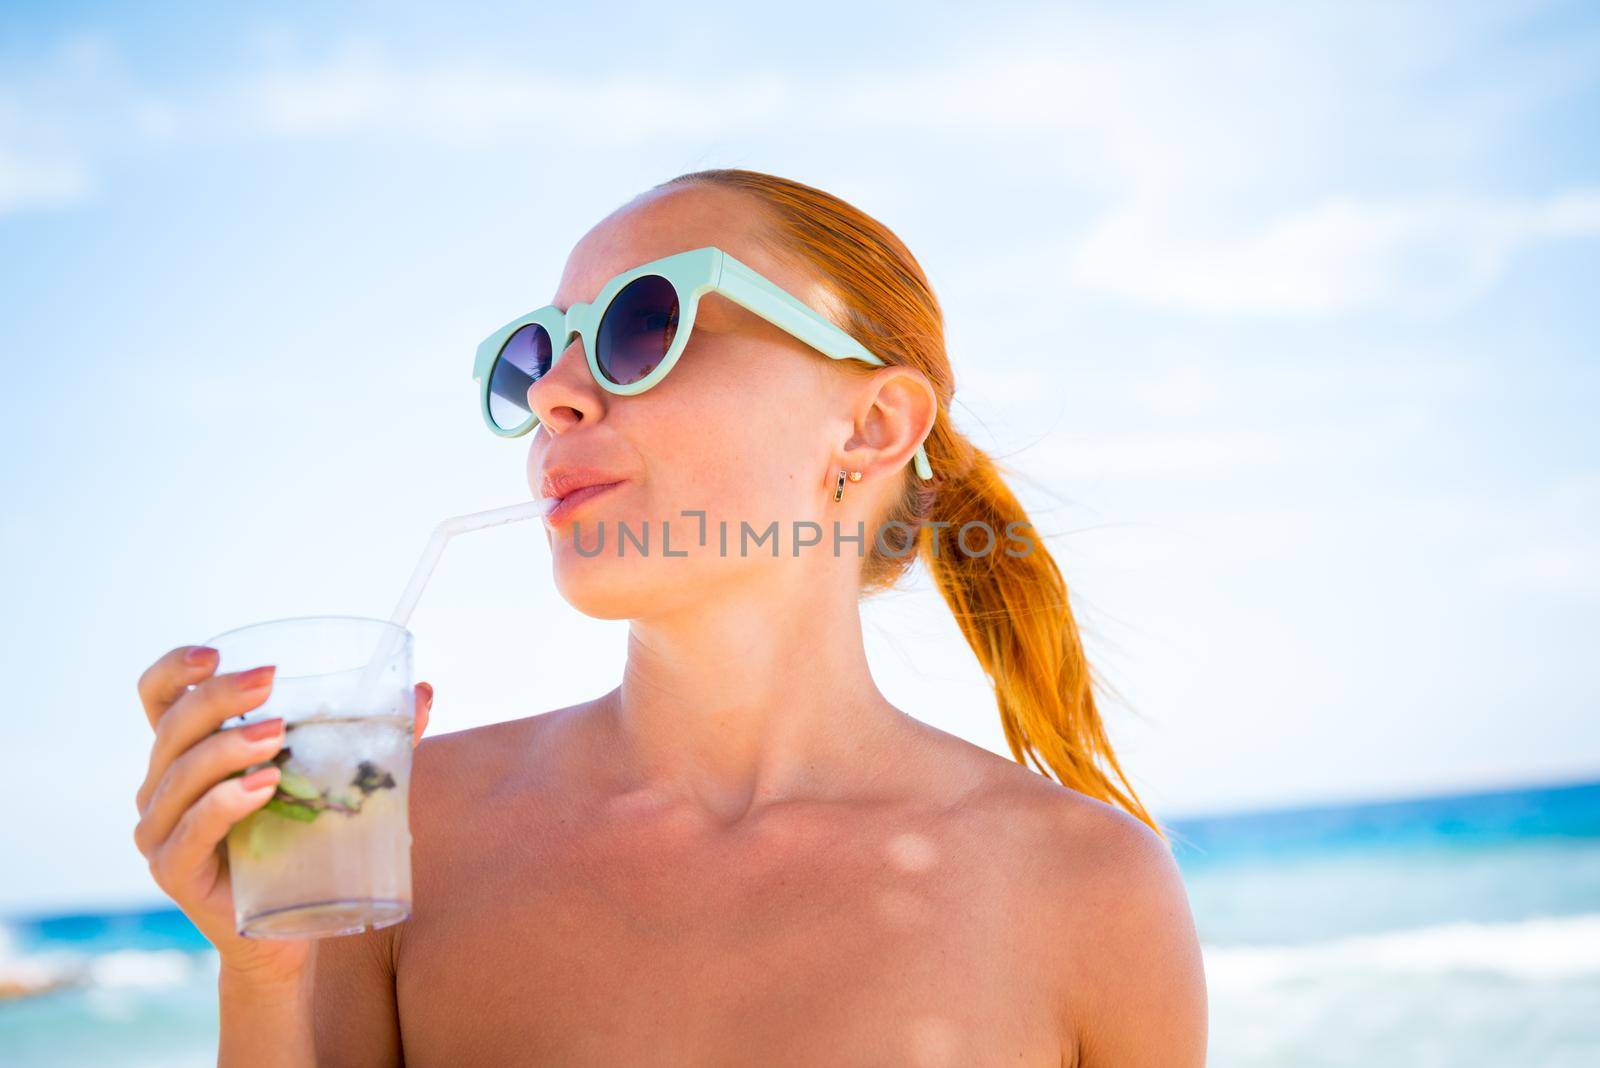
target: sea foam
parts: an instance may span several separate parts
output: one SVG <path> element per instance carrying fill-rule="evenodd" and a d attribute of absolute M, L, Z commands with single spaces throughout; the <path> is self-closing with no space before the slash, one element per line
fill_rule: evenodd
<path fill-rule="evenodd" d="M 1215 988 L 1246 989 L 1350 973 L 1474 973 L 1498 975 L 1523 980 L 1557 980 L 1600 975 L 1600 913 L 1539 917 L 1504 923 L 1453 923 L 1292 945 L 1204 946 L 1208 984 Z"/>

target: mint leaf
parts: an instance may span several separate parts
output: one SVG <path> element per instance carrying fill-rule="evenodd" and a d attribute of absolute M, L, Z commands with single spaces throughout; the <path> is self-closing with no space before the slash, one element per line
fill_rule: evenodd
<path fill-rule="evenodd" d="M 270 811 L 287 818 L 302 822 L 310 822 L 315 820 L 319 814 L 317 810 L 305 805 L 286 800 L 275 795 L 265 804 L 264 809 Z"/>

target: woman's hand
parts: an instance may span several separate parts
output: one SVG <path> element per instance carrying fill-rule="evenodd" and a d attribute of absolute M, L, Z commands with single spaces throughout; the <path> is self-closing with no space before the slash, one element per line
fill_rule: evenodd
<path fill-rule="evenodd" d="M 222 722 L 262 705 L 270 693 L 274 665 L 214 676 L 218 652 L 205 646 L 184 646 L 164 654 L 139 677 L 138 692 L 155 735 L 146 776 L 135 797 L 140 817 L 133 833 L 156 882 L 218 950 L 225 972 L 266 985 L 297 983 L 307 964 L 312 940 L 259 940 L 236 934 L 232 893 L 222 843 L 232 825 L 263 806 L 273 795 L 281 772 L 271 765 L 242 776 L 234 774 L 271 758 L 283 745 L 283 720 L 277 718 L 219 731 Z M 433 692 L 428 683 L 417 684 L 414 746 L 426 728 Z"/>

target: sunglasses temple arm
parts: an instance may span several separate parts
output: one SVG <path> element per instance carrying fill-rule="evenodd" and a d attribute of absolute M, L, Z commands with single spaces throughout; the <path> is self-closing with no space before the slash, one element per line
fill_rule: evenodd
<path fill-rule="evenodd" d="M 730 256 L 724 256 L 720 277 L 713 287 L 720 293 L 754 313 L 761 316 L 810 346 L 835 359 L 851 358 L 882 366 L 885 362 L 812 309 Z"/>
<path fill-rule="evenodd" d="M 724 253 L 719 274 L 712 286 L 717 292 L 782 329 L 813 348 L 834 359 L 857 359 L 876 366 L 886 366 L 886 361 L 872 353 L 853 338 L 814 310 L 736 259 Z M 913 460 L 917 475 L 926 481 L 933 477 L 924 446 L 920 444 Z"/>

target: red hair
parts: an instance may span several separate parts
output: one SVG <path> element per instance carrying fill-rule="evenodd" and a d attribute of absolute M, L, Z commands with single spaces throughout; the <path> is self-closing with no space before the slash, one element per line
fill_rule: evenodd
<path fill-rule="evenodd" d="M 925 445 L 934 480 L 915 479 L 908 465 L 904 490 L 878 526 L 879 530 L 914 532 L 918 551 L 994 688 L 1006 738 L 1016 760 L 1076 791 L 1120 807 L 1162 834 L 1161 829 L 1142 805 L 1113 753 L 1096 701 L 1095 686 L 1060 568 L 1037 537 L 1028 552 L 1001 550 L 1002 532 L 1033 528 L 1003 477 L 1001 467 L 957 430 L 947 415 L 955 384 L 945 345 L 942 310 L 922 269 L 905 245 L 884 225 L 836 196 L 792 180 L 745 169 L 710 169 L 678 175 L 656 187 L 708 185 L 742 191 L 762 207 L 767 226 L 756 235 L 779 260 L 801 266 L 830 287 L 837 300 L 837 324 L 890 364 L 912 367 L 926 375 L 938 396 L 939 412 Z M 887 553 L 874 544 L 863 566 L 863 592 L 890 587 L 911 565 L 909 532 L 897 542 L 886 532 Z M 968 554 L 959 543 L 962 526 L 985 523 L 996 543 L 980 555 Z"/>

